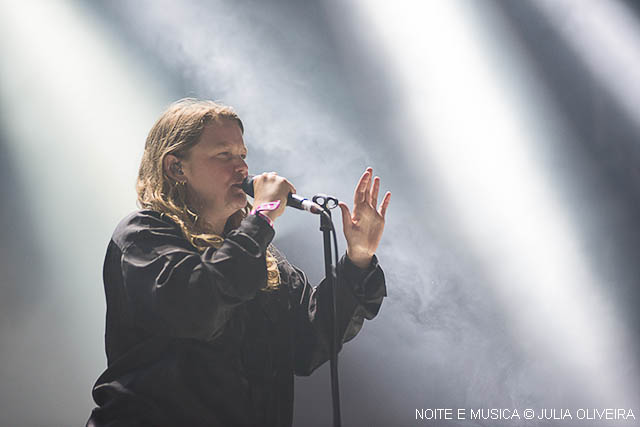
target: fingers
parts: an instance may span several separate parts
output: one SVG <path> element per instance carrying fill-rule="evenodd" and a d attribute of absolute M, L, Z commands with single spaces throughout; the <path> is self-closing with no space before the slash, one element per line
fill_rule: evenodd
<path fill-rule="evenodd" d="M 383 219 L 385 218 L 387 208 L 389 204 L 391 196 L 391 192 L 388 191 L 385 195 L 383 200 L 380 206 L 379 211 Z"/>
<path fill-rule="evenodd" d="M 295 194 L 297 190 L 296 189 L 294 185 L 287 179 L 283 177 L 278 175 L 277 172 L 273 171 L 271 172 L 265 172 L 260 175 L 262 175 L 266 177 L 273 178 L 275 179 L 277 177 L 281 179 L 289 185 L 291 193 Z"/>
<path fill-rule="evenodd" d="M 371 206 L 374 207 L 377 205 L 378 195 L 380 184 L 380 178 L 376 176 L 373 182 L 373 187 L 371 192 L 370 201 Z"/>
<path fill-rule="evenodd" d="M 365 199 L 366 181 L 367 176 L 367 172 L 365 171 L 359 180 L 355 190 L 354 193 L 354 209 L 357 204 L 358 204 L 362 203 Z"/>
<path fill-rule="evenodd" d="M 360 204 L 367 201 L 370 196 L 371 186 L 371 182 L 372 168 L 368 167 L 360 178 L 356 187 L 354 194 L 354 209 L 357 204 Z"/>
<path fill-rule="evenodd" d="M 347 205 L 343 202 L 339 201 L 338 205 L 341 209 L 342 213 L 343 225 L 343 230 L 347 230 L 351 222 L 351 214 Z"/>
<path fill-rule="evenodd" d="M 364 201 L 366 202 L 370 202 L 371 190 L 372 179 L 373 175 L 372 168 L 368 167 L 365 172 L 366 176 L 366 182 L 365 197 Z"/>
<path fill-rule="evenodd" d="M 289 184 L 291 189 L 291 193 L 295 194 L 296 192 L 296 190 L 293 184 L 285 178 L 285 179 L 283 180 Z"/>

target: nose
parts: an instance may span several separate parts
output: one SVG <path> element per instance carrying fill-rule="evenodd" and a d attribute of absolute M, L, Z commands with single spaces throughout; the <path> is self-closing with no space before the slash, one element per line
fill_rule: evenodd
<path fill-rule="evenodd" d="M 248 166 L 245 160 L 240 157 L 238 157 L 239 161 L 236 164 L 235 170 L 238 172 L 242 173 L 243 176 L 246 176 L 248 173 Z"/>

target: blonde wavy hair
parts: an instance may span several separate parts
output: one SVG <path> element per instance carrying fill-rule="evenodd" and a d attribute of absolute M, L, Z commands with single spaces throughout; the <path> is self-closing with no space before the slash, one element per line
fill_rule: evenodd
<path fill-rule="evenodd" d="M 212 246 L 218 248 L 223 244 L 225 235 L 239 226 L 241 222 L 250 212 L 252 205 L 247 201 L 246 206 L 229 217 L 225 226 L 222 236 L 208 232 L 201 224 L 197 210 L 187 202 L 186 186 L 174 180 L 165 173 L 163 166 L 165 155 L 172 154 L 179 158 L 184 158 L 188 151 L 198 143 L 206 125 L 212 122 L 219 122 L 224 119 L 235 120 L 243 133 L 244 129 L 242 122 L 233 108 L 208 100 L 201 100 L 193 98 L 184 98 L 171 104 L 152 127 L 145 142 L 145 147 L 136 183 L 137 203 L 141 209 L 150 209 L 165 215 L 177 223 L 188 241 L 201 252 Z M 268 291 L 278 289 L 280 285 L 280 278 L 276 259 L 269 247 L 266 252 L 267 270 L 267 286 L 261 290 Z"/>

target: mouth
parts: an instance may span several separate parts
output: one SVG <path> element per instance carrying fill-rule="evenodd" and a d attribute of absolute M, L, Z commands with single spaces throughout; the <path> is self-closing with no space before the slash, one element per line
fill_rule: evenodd
<path fill-rule="evenodd" d="M 232 184 L 232 186 L 242 188 L 242 184 L 243 184 L 245 178 L 243 178 L 236 182 L 237 183 Z"/>
<path fill-rule="evenodd" d="M 241 184 L 233 184 L 231 187 L 241 191 L 244 192 L 244 190 L 242 188 Z"/>

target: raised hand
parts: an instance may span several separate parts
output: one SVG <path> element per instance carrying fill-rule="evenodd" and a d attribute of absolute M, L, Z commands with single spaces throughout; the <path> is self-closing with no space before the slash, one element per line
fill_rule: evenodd
<path fill-rule="evenodd" d="M 347 255 L 354 264 L 361 268 L 365 268 L 369 265 L 381 239 L 384 227 L 386 211 L 390 200 L 391 192 L 386 193 L 379 207 L 376 209 L 380 184 L 380 177 L 373 178 L 372 168 L 368 167 L 359 180 L 354 191 L 354 208 L 352 214 L 347 204 L 341 201 L 338 202 L 342 212 L 343 222 L 343 230 L 347 243 Z"/>

